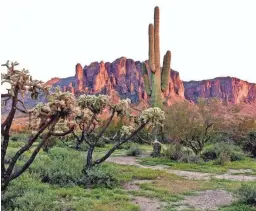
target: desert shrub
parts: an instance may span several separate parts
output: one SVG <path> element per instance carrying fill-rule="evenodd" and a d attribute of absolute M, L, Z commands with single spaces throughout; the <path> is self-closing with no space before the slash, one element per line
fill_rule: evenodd
<path fill-rule="evenodd" d="M 118 149 L 123 149 L 128 150 L 135 144 L 131 142 L 129 142 L 125 144 L 118 147 Z"/>
<path fill-rule="evenodd" d="M 216 161 L 215 160 L 215 164 L 221 165 L 225 165 L 231 161 L 231 157 L 229 153 L 227 152 L 222 151 L 219 155 Z"/>
<path fill-rule="evenodd" d="M 206 144 L 211 142 L 214 136 L 215 132 L 215 125 L 217 125 L 219 121 L 213 114 L 213 111 L 216 111 L 217 107 L 217 101 L 215 104 L 214 100 L 208 100 L 198 99 L 198 105 L 191 105 L 187 102 L 179 103 L 172 105 L 171 109 L 169 109 L 167 113 L 167 117 L 165 120 L 165 132 L 168 138 L 174 140 L 191 149 L 196 155 L 200 155 Z"/>
<path fill-rule="evenodd" d="M 22 141 L 10 141 L 9 143 L 9 147 L 14 148 L 19 148 L 23 146 L 24 145 L 26 144 Z"/>
<path fill-rule="evenodd" d="M 205 161 L 213 160 L 217 159 L 217 154 L 214 149 L 213 145 L 209 146 L 211 147 L 206 147 L 201 156 Z"/>
<path fill-rule="evenodd" d="M 169 144 L 166 148 L 166 150 L 164 150 L 164 156 L 171 159 L 172 160 L 179 160 L 182 156 L 182 147 L 179 143 L 175 144 L 176 143 L 173 143 Z"/>
<path fill-rule="evenodd" d="M 87 144 L 83 142 L 80 146 L 80 150 L 83 151 L 87 151 L 89 147 L 88 144 Z"/>
<path fill-rule="evenodd" d="M 87 170 L 85 176 L 77 183 L 85 187 L 96 187 L 98 186 L 110 188 L 117 184 L 118 181 L 117 180 L 114 176 L 113 172 L 111 169 L 103 167 L 104 166 L 96 166 L 92 168 Z"/>
<path fill-rule="evenodd" d="M 17 141 L 27 141 L 27 139 L 29 135 L 25 133 L 12 133 L 10 139 L 10 140 L 14 142 Z"/>
<path fill-rule="evenodd" d="M 9 142 L 11 143 L 6 154 L 5 159 L 5 163 L 8 164 L 9 164 L 9 163 L 17 151 L 18 148 L 17 147 L 18 145 L 22 146 L 25 144 L 21 145 L 21 142 Z M 17 167 L 19 167 L 27 161 L 31 155 L 31 152 L 28 151 L 26 152 L 20 156 L 18 160 L 17 161 Z M 15 147 L 12 146 L 14 145 Z"/>
<path fill-rule="evenodd" d="M 47 155 L 41 155 L 35 162 L 30 171 L 38 176 L 41 180 L 43 182 L 60 185 L 61 186 L 67 186 L 77 184 L 78 180 L 82 178 L 82 171 L 84 159 L 82 155 L 73 150 L 67 148 L 63 148 L 53 147 Z"/>
<path fill-rule="evenodd" d="M 126 155 L 129 156 L 137 156 L 141 154 L 142 152 L 142 151 L 139 146 L 140 145 L 131 145 L 129 149 L 127 150 Z"/>
<path fill-rule="evenodd" d="M 104 147 L 106 144 L 105 140 L 101 139 L 97 142 L 96 147 Z"/>
<path fill-rule="evenodd" d="M 234 203 L 228 206 L 222 207 L 218 210 L 221 211 L 256 211 L 256 210 L 255 206 L 245 205 L 247 204 L 236 203 Z"/>
<path fill-rule="evenodd" d="M 237 194 L 240 202 L 245 204 L 256 205 L 256 184 L 242 184 L 242 186 L 238 189 Z"/>
<path fill-rule="evenodd" d="M 190 163 L 200 163 L 201 161 L 200 157 L 194 154 L 185 152 L 186 153 L 182 153 L 182 155 L 180 159 L 178 160 L 179 162 Z"/>
<path fill-rule="evenodd" d="M 56 202 L 57 198 L 55 194 L 48 192 L 49 186 L 40 182 L 36 178 L 32 178 L 31 175 L 26 173 L 13 182 L 8 188 L 4 195 L 2 195 L 2 210 L 10 211 L 15 210 L 27 211 L 38 210 L 60 210 L 55 206 L 57 206 Z"/>
<path fill-rule="evenodd" d="M 254 157 L 256 157 L 256 132 L 250 132 L 247 137 L 243 140 L 242 145 L 243 149 L 247 152 L 248 152 Z"/>
<path fill-rule="evenodd" d="M 218 132 L 213 134 L 212 136 L 211 143 L 216 144 L 214 143 L 226 142 L 230 142 L 234 141 L 232 139 L 232 134 L 230 132 L 226 131 L 220 131 Z"/>
<path fill-rule="evenodd" d="M 216 143 L 207 147 L 202 154 L 202 158 L 207 161 L 208 160 L 212 160 L 219 159 L 221 154 L 222 158 L 220 159 L 224 159 L 224 157 L 229 157 L 230 159 L 230 161 L 236 161 L 244 159 L 245 156 L 241 148 L 229 142 L 219 142 L 221 143 Z"/>
<path fill-rule="evenodd" d="M 179 161 L 177 162 L 194 163 L 200 163 L 201 161 L 200 157 L 194 154 L 193 151 L 188 148 L 182 146 L 181 144 L 177 143 L 172 143 L 168 145 L 164 151 L 164 156 L 172 160 Z"/>

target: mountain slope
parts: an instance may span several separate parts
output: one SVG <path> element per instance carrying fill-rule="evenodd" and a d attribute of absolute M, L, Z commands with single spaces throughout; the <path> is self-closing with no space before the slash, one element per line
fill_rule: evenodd
<path fill-rule="evenodd" d="M 256 102 L 256 84 L 250 83 L 246 81 L 241 80 L 237 78 L 227 77 L 220 77 L 213 79 L 209 80 L 197 81 L 184 82 L 185 92 L 185 99 L 195 101 L 198 97 L 207 98 L 216 98 L 236 104 L 244 102 L 247 103 L 251 103 Z"/>
<path fill-rule="evenodd" d="M 117 95 L 122 98 L 130 98 L 133 103 L 137 103 L 141 101 L 147 101 L 148 97 L 144 88 L 144 83 L 141 70 L 141 62 L 122 57 L 118 59 L 111 63 L 109 62 L 94 62 L 87 66 L 82 67 L 81 64 L 77 64 L 76 67 L 75 75 L 76 76 L 62 79 L 58 78 L 54 78 L 47 82 L 48 85 L 56 86 L 60 86 L 63 90 L 72 92 L 77 95 L 85 93 L 90 94 L 96 94 L 100 93 L 105 94 L 110 94 L 114 92 Z M 184 89 L 183 82 L 180 80 L 179 73 L 175 71 L 171 71 L 169 82 L 169 87 L 165 93 L 163 97 L 167 98 L 167 103 L 169 104 L 180 99 L 184 99 Z M 150 71 L 147 72 L 150 74 Z"/>
<path fill-rule="evenodd" d="M 55 86 L 60 86 L 63 90 L 72 92 L 77 95 L 85 93 L 90 94 L 97 94 L 99 93 L 111 95 L 115 95 L 122 98 L 130 98 L 133 104 L 142 101 L 147 101 L 149 97 L 147 95 L 144 88 L 144 83 L 141 71 L 141 66 L 142 62 L 122 57 L 112 62 L 94 62 L 87 66 L 86 64 L 83 68 L 81 64 L 77 64 L 75 70 L 75 76 L 59 79 L 61 78 L 54 78 L 47 82 L 48 85 Z M 168 105 L 172 104 L 172 103 L 186 99 L 187 100 L 196 102 L 197 98 L 201 97 L 204 98 L 216 98 L 236 104 L 245 102 L 246 103 L 256 103 L 256 84 L 241 80 L 237 78 L 227 77 L 219 77 L 214 79 L 199 81 L 193 81 L 185 82 L 181 81 L 180 77 L 178 72 L 172 70 L 169 79 L 169 87 L 162 97 L 165 99 Z M 149 76 L 152 71 L 148 71 Z"/>

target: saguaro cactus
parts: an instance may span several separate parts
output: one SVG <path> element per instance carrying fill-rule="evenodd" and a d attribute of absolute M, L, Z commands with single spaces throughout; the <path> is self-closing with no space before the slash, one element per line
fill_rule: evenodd
<path fill-rule="evenodd" d="M 151 98 L 151 102 L 152 106 L 161 108 L 163 104 L 162 97 L 162 92 L 165 92 L 168 87 L 170 74 L 170 72 L 171 52 L 169 51 L 165 54 L 163 62 L 163 66 L 161 69 L 160 62 L 160 41 L 159 30 L 160 20 L 159 7 L 155 7 L 154 14 L 154 26 L 153 24 L 149 24 L 149 30 L 148 28 L 149 38 L 149 66 L 151 73 L 149 77 L 145 62 L 142 65 L 142 73 L 143 75 L 146 92 Z"/>

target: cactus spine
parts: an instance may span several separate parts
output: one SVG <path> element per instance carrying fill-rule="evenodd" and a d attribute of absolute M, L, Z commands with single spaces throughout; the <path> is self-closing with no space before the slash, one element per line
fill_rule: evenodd
<path fill-rule="evenodd" d="M 159 107 L 161 108 L 163 104 L 162 97 L 162 92 L 165 92 L 167 90 L 169 82 L 170 72 L 171 52 L 169 51 L 165 54 L 163 62 L 163 67 L 161 71 L 160 60 L 160 39 L 159 32 L 160 18 L 160 14 L 159 7 L 155 7 L 154 14 L 154 26 L 153 24 L 149 24 L 148 35 L 149 33 L 149 66 L 151 73 L 151 77 L 150 79 L 144 62 L 142 65 L 142 73 L 143 75 L 146 92 L 151 98 L 151 105 L 154 107 Z M 151 78 L 151 82 L 150 84 L 150 80 Z"/>

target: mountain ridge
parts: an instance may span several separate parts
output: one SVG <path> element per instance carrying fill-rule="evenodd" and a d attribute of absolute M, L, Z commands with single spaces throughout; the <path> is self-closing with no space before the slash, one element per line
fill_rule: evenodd
<path fill-rule="evenodd" d="M 51 86 L 60 86 L 63 91 L 69 91 L 77 95 L 84 94 L 106 94 L 110 95 L 114 93 L 121 98 L 130 98 L 133 103 L 137 103 L 141 101 L 148 101 L 150 97 L 146 94 L 142 75 L 141 66 L 142 62 L 133 60 L 125 57 L 121 57 L 111 62 L 92 62 L 91 64 L 82 66 L 79 62 L 75 67 L 75 75 L 67 78 L 62 78 L 54 77 L 45 83 Z M 186 100 L 196 102 L 198 97 L 207 98 L 218 98 L 222 100 L 237 104 L 243 102 L 248 103 L 252 103 L 256 102 L 256 84 L 245 81 L 235 77 L 218 77 L 211 79 L 199 80 L 183 81 L 180 79 L 179 72 L 172 70 L 170 74 L 168 89 L 164 92 L 162 97 L 168 105 L 170 105 L 177 101 Z M 150 75 L 149 68 L 147 64 L 148 74 Z"/>

